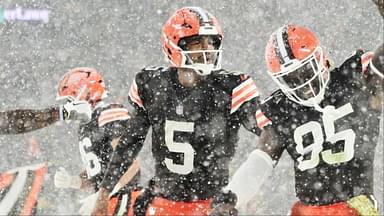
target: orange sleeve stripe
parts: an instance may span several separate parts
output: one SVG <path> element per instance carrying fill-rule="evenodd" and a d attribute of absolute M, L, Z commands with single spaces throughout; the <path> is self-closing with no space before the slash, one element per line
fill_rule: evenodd
<path fill-rule="evenodd" d="M 143 107 L 143 103 L 138 93 L 137 86 L 135 80 L 134 80 L 130 89 L 129 94 L 130 99 L 135 103 L 141 107 Z"/>
<path fill-rule="evenodd" d="M 108 119 L 115 116 L 129 117 L 129 114 L 126 112 L 115 112 L 113 113 L 107 114 L 99 117 L 98 122 L 99 120 L 99 122 L 104 120 L 107 119 Z"/>
<path fill-rule="evenodd" d="M 30 215 L 32 214 L 32 210 L 35 205 L 42 183 L 43 185 L 45 173 L 47 172 L 47 167 L 45 164 L 45 166 L 36 170 L 35 171 L 35 177 L 30 193 L 29 193 L 27 198 L 23 209 L 22 210 L 20 215 Z"/>
<path fill-rule="evenodd" d="M 364 74 L 367 70 L 367 68 L 371 59 L 372 59 L 374 53 L 372 52 L 368 52 L 364 53 L 361 57 L 362 71 Z"/>
<path fill-rule="evenodd" d="M 14 174 L 6 173 L 0 173 L 0 189 L 5 188 L 10 185 L 11 185 L 14 180 L 15 177 Z"/>
<path fill-rule="evenodd" d="M 110 108 L 112 109 L 108 109 L 101 112 L 100 115 L 99 119 L 102 118 L 103 118 L 103 116 L 116 113 L 127 113 L 128 115 L 128 110 L 125 108 Z"/>
<path fill-rule="evenodd" d="M 120 120 L 125 120 L 129 119 L 129 115 L 126 113 L 115 113 L 117 114 L 113 114 L 106 116 L 98 121 L 99 126 L 102 126 L 108 123 Z"/>
<path fill-rule="evenodd" d="M 257 124 L 260 129 L 263 129 L 263 127 L 269 124 L 272 124 L 272 121 L 271 120 L 267 118 L 261 110 L 257 110 L 255 116 L 256 116 L 256 120 Z"/>
<path fill-rule="evenodd" d="M 131 90 L 129 93 L 129 98 L 135 103 L 139 106 L 142 107 L 143 105 L 142 101 L 140 100 L 142 99 L 135 98 L 133 94 L 132 96 Z"/>
<path fill-rule="evenodd" d="M 240 98 L 239 97 L 236 101 L 232 101 L 231 109 L 231 113 L 235 112 L 243 103 L 257 97 L 258 95 L 257 89 L 253 89 L 253 90 Z"/>
<path fill-rule="evenodd" d="M 268 119 L 264 119 L 264 120 L 259 122 L 258 120 L 257 124 L 260 129 L 262 129 L 267 125 L 271 124 L 272 122 Z"/>
<path fill-rule="evenodd" d="M 232 94 L 232 98 L 236 98 L 237 97 L 241 94 L 248 89 L 257 89 L 256 85 L 255 84 L 251 78 L 249 78 L 249 79 L 242 83 L 234 89 Z"/>
<path fill-rule="evenodd" d="M 232 97 L 233 98 L 235 98 L 239 96 L 244 92 L 250 89 L 256 89 L 256 86 L 252 83 L 250 83 L 244 86 L 240 89 L 237 90 L 233 92 Z"/>
<path fill-rule="evenodd" d="M 375 52 L 368 52 L 364 53 L 361 57 L 361 61 L 364 62 L 368 61 L 373 57 L 374 53 Z"/>

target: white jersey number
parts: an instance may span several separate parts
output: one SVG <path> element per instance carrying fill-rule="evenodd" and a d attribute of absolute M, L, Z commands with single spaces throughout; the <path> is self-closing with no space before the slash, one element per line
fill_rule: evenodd
<path fill-rule="evenodd" d="M 190 173 L 193 169 L 194 159 L 195 150 L 193 148 L 190 143 L 185 142 L 183 143 L 174 141 L 174 131 L 185 132 L 190 132 L 190 133 L 194 131 L 194 122 L 181 122 L 166 120 L 165 125 L 165 143 L 168 148 L 169 152 L 181 153 L 185 156 L 182 164 L 178 164 L 174 163 L 172 159 L 168 158 L 165 158 L 164 161 L 168 169 L 173 172 L 179 174 L 186 175 Z"/>
<path fill-rule="evenodd" d="M 87 174 L 89 178 L 94 176 L 98 174 L 101 170 L 101 165 L 99 159 L 96 154 L 95 154 L 92 152 L 86 152 L 86 149 L 92 146 L 91 140 L 87 137 L 86 137 L 80 141 L 79 144 L 79 148 L 82 160 L 86 167 Z"/>
<path fill-rule="evenodd" d="M 326 141 L 335 144 L 339 141 L 344 141 L 344 150 L 333 154 L 331 149 L 323 150 L 324 137 L 322 128 L 320 123 L 313 121 L 311 121 L 297 128 L 294 133 L 294 139 L 296 144 L 296 150 L 301 156 L 297 159 L 299 163 L 298 168 L 302 171 L 316 167 L 319 163 L 320 160 L 319 155 L 321 152 L 322 159 L 328 164 L 333 164 L 346 162 L 350 160 L 354 157 L 354 146 L 356 134 L 352 129 L 342 130 L 344 131 L 335 132 L 334 122 L 339 119 L 353 112 L 353 109 L 350 103 L 336 109 L 334 106 L 326 106 L 322 117 L 324 126 Z M 303 141 L 303 136 L 311 133 L 313 138 L 313 143 L 304 148 Z M 304 155 L 309 153 L 311 154 L 310 159 L 304 160 Z"/>

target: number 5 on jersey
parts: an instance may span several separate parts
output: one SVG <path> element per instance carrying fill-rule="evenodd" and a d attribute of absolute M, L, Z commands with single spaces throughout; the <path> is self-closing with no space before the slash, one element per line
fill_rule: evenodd
<path fill-rule="evenodd" d="M 180 122 L 176 121 L 166 120 L 165 125 L 165 143 L 170 153 L 171 152 L 183 154 L 183 164 L 177 164 L 171 159 L 166 157 L 164 160 L 167 168 L 171 171 L 179 174 L 186 175 L 192 172 L 194 163 L 194 157 L 195 151 L 190 143 L 184 142 L 174 142 L 174 132 L 188 132 L 192 133 L 194 130 L 194 122 Z"/>

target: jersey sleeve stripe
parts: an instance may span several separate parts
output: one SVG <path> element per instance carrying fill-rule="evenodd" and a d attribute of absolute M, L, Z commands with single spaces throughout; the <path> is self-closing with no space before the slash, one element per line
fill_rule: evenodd
<path fill-rule="evenodd" d="M 374 53 L 372 52 L 368 52 L 364 53 L 361 57 L 362 71 L 365 73 L 367 70 L 369 63 L 372 58 Z"/>
<path fill-rule="evenodd" d="M 243 91 L 247 91 L 245 90 L 249 88 L 252 89 L 257 89 L 256 85 L 255 84 L 251 78 L 248 79 L 244 82 L 240 84 L 240 85 L 233 89 L 232 94 L 232 98 L 235 98 L 242 94 Z"/>
<path fill-rule="evenodd" d="M 255 116 L 256 114 L 256 119 L 258 127 L 261 129 L 267 125 L 272 124 L 272 121 L 266 117 L 262 111 L 261 110 L 257 110 Z"/>
<path fill-rule="evenodd" d="M 129 118 L 129 114 L 127 109 L 123 108 L 115 108 L 103 111 L 102 111 L 98 119 L 99 126 L 102 126 L 107 123 L 117 120 L 124 120 Z"/>
<path fill-rule="evenodd" d="M 113 108 L 111 109 L 105 110 L 100 113 L 100 117 L 98 118 L 102 118 L 102 116 L 107 115 L 111 113 L 115 113 L 120 112 L 127 113 L 128 115 L 128 110 L 125 108 Z"/>
<path fill-rule="evenodd" d="M 255 85 L 250 84 L 250 85 L 245 86 L 238 92 L 236 92 L 236 95 L 232 96 L 232 103 L 236 103 L 237 101 L 242 99 L 245 95 L 249 94 L 249 92 L 253 92 L 253 91 L 257 92 L 257 89 Z"/>
<path fill-rule="evenodd" d="M 101 119 L 99 118 L 98 122 L 99 126 L 102 126 L 108 123 L 115 121 L 121 120 L 125 120 L 129 119 L 129 115 L 127 114 L 118 113 L 116 114 L 111 114 Z"/>
<path fill-rule="evenodd" d="M 134 79 L 129 92 L 129 97 L 132 101 L 138 105 L 138 106 L 143 107 L 143 103 L 139 95 L 136 82 L 135 81 Z"/>
<path fill-rule="evenodd" d="M 257 89 L 253 89 L 245 95 L 240 98 L 236 99 L 236 101 L 232 100 L 231 111 L 230 113 L 232 114 L 234 112 L 245 102 L 250 100 L 259 96 Z"/>

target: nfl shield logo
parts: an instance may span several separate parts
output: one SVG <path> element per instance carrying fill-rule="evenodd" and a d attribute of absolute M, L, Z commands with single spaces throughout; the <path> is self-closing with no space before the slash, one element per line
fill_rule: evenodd
<path fill-rule="evenodd" d="M 176 106 L 176 114 L 181 115 L 183 114 L 183 105 L 180 104 Z"/>

